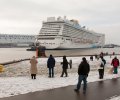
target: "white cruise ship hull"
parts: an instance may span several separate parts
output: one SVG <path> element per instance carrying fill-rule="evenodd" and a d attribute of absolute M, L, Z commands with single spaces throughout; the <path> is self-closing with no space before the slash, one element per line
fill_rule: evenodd
<path fill-rule="evenodd" d="M 45 46 L 46 49 L 74 49 L 87 48 L 94 48 L 100 46 L 99 44 L 92 44 L 86 43 L 82 44 L 84 43 L 79 44 L 81 43 L 76 43 L 72 41 L 68 40 L 62 40 L 62 38 L 55 38 L 52 40 L 53 39 L 49 40 L 41 40 L 41 39 L 37 41 L 39 42 L 41 46 Z"/>

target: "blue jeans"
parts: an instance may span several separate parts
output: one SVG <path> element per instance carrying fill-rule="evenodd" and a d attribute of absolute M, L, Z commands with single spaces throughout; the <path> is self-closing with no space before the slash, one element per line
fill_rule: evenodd
<path fill-rule="evenodd" d="M 54 77 L 54 66 L 53 68 L 49 68 L 49 77 Z"/>
<path fill-rule="evenodd" d="M 78 79 L 77 90 L 79 90 L 81 86 L 82 80 L 84 84 L 83 85 L 83 90 L 86 91 L 87 85 L 87 76 L 89 75 L 79 75 Z"/>

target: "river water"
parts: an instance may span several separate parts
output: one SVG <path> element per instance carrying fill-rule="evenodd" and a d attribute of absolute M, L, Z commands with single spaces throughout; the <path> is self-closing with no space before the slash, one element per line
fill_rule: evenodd
<path fill-rule="evenodd" d="M 46 50 L 45 52 L 47 57 L 48 56 L 51 54 L 53 54 L 53 56 L 64 56 L 62 55 L 71 56 L 76 56 L 85 55 L 89 55 L 100 54 L 102 52 L 106 53 L 111 54 L 114 52 L 117 54 L 120 54 L 120 48 L 94 48 L 90 49 L 82 49 L 66 50 Z M 0 48 L 0 63 L 2 63 L 10 61 L 23 59 L 30 58 L 34 55 L 36 55 L 36 52 L 34 51 L 26 51 L 27 48 Z"/>

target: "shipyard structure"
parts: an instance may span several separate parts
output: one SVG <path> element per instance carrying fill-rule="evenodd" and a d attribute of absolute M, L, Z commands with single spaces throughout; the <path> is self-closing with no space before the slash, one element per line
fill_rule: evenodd
<path fill-rule="evenodd" d="M 0 34 L 0 47 L 28 47 L 34 43 L 35 41 L 35 35 L 24 35 L 10 34 Z"/>

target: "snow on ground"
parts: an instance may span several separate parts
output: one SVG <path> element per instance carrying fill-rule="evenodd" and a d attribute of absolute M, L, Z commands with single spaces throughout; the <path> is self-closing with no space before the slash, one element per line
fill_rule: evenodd
<path fill-rule="evenodd" d="M 120 96 L 114 95 L 116 96 L 114 96 L 109 99 L 106 100 L 120 100 Z"/>
<path fill-rule="evenodd" d="M 56 70 L 55 77 L 53 78 L 48 78 L 48 71 L 46 67 L 46 64 L 47 58 L 42 58 L 38 59 L 38 66 L 39 70 L 38 72 L 37 79 L 36 80 L 32 80 L 29 73 L 29 65 L 30 67 L 29 61 L 21 62 L 22 63 L 13 64 L 6 66 L 5 67 L 5 72 L 0 74 L 0 87 L 1 85 L 0 92 L 0 98 L 12 96 L 16 95 L 23 94 L 31 92 L 40 91 L 50 89 L 67 86 L 70 85 L 76 85 L 78 80 L 77 69 L 82 57 L 68 57 L 68 62 L 71 58 L 73 62 L 73 66 L 72 69 L 68 69 L 68 73 L 69 77 L 60 77 L 61 71 L 61 67 L 60 62 L 62 62 L 62 58 L 54 58 L 56 59 L 56 63 L 55 72 Z M 88 78 L 88 82 L 101 81 L 98 77 L 97 64 L 95 60 L 92 62 L 89 61 L 89 62 L 91 66 L 91 70 Z M 107 56 L 105 58 L 107 62 L 105 71 L 105 75 L 103 80 L 110 79 L 114 78 L 115 76 L 111 74 L 108 74 L 108 71 L 110 68 L 111 67 L 110 64 L 112 58 L 111 58 Z M 119 73 L 117 77 L 119 77 L 120 75 L 120 73 Z M 89 60 L 89 57 L 87 57 L 87 60 Z M 119 99 L 115 99 L 115 100 L 118 100 Z M 114 99 L 110 99 L 113 100 L 114 100 Z"/>

